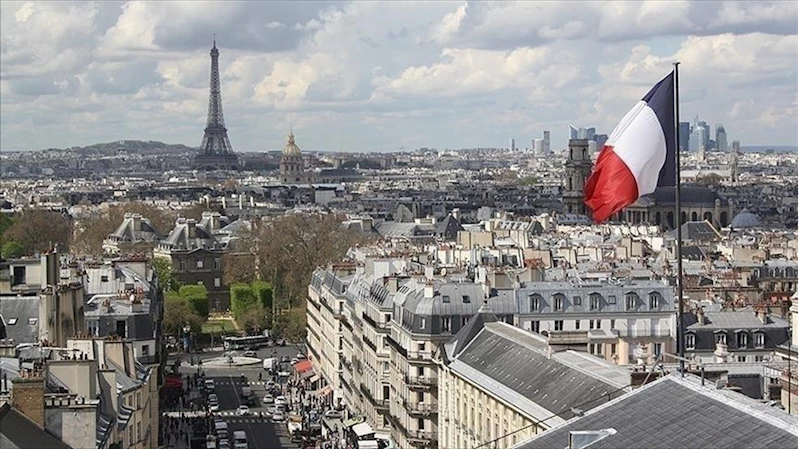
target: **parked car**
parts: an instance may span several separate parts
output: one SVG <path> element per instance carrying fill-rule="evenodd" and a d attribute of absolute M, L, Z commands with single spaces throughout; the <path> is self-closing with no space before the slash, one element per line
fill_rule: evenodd
<path fill-rule="evenodd" d="M 299 361 L 299 359 L 295 358 L 294 357 L 291 361 L 291 365 L 296 365 Z"/>
<path fill-rule="evenodd" d="M 269 389 L 275 388 L 276 387 L 276 383 L 272 380 L 269 380 L 268 382 L 267 380 L 266 387 Z"/>
<path fill-rule="evenodd" d="M 290 362 L 291 359 L 290 358 L 288 355 L 283 355 L 281 359 L 281 363 L 286 363 Z"/>
<path fill-rule="evenodd" d="M 209 406 L 210 411 L 213 412 L 218 412 L 219 410 L 219 404 L 217 403 L 210 403 Z"/>
<path fill-rule="evenodd" d="M 307 358 L 306 355 L 300 352 L 296 355 L 296 357 L 297 359 L 302 360 Z"/>
<path fill-rule="evenodd" d="M 277 411 L 273 414 L 272 419 L 273 421 L 278 422 L 284 422 L 286 418 L 284 413 L 279 411 Z"/>
<path fill-rule="evenodd" d="M 263 399 L 263 401 L 265 404 L 269 404 L 274 403 L 275 399 L 274 398 L 271 394 L 266 394 Z"/>
<path fill-rule="evenodd" d="M 244 352 L 244 357 L 250 357 L 254 358 L 258 356 L 257 355 L 256 352 L 252 350 L 249 350 Z"/>
<path fill-rule="evenodd" d="M 248 406 L 244 405 L 240 405 L 236 410 L 236 414 L 239 416 L 246 416 L 250 414 L 250 410 Z"/>
<path fill-rule="evenodd" d="M 274 402 L 275 406 L 284 405 L 288 402 L 287 401 L 286 397 L 281 395 L 274 398 Z"/>
<path fill-rule="evenodd" d="M 325 418 L 332 419 L 340 419 L 342 416 L 341 412 L 340 412 L 336 410 L 329 410 L 324 413 Z"/>

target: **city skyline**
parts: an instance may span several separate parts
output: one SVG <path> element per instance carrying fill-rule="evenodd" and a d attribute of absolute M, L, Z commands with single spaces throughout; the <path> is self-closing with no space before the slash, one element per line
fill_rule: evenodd
<path fill-rule="evenodd" d="M 674 60 L 681 60 L 681 121 L 703 116 L 712 125 L 723 123 L 730 141 L 739 140 L 745 145 L 797 145 L 797 32 L 795 3 L 760 3 L 756 4 L 673 2 L 653 3 L 583 4 L 581 8 L 553 4 L 379 3 L 115 3 L 5 3 L 1 4 L 0 147 L 4 151 L 78 146 L 101 142 L 136 139 L 199 145 L 207 112 L 210 67 L 208 53 L 214 32 L 218 41 L 222 90 L 231 142 L 237 153 L 281 148 L 292 125 L 299 145 L 310 150 L 381 151 L 423 147 L 447 148 L 504 147 L 512 137 L 522 149 L 548 129 L 553 150 L 565 147 L 571 122 L 609 134 L 622 115 L 641 95 L 642 87 L 664 76 Z"/>

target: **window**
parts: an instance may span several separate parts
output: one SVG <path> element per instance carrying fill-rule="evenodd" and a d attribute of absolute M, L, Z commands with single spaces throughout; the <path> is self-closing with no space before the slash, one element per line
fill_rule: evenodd
<path fill-rule="evenodd" d="M 737 357 L 736 355 L 737 362 L 743 363 L 746 362 L 747 356 L 743 355 L 738 355 Z"/>
<path fill-rule="evenodd" d="M 179 270 L 184 271 L 186 270 L 186 261 L 184 260 L 180 260 L 179 263 Z"/>
<path fill-rule="evenodd" d="M 141 396 L 140 392 L 137 392 L 136 397 L 136 409 L 142 408 L 141 407 Z"/>
<path fill-rule="evenodd" d="M 655 309 L 659 308 L 659 299 L 660 295 L 657 293 L 650 293 L 649 296 L 649 308 L 651 309 Z"/>
<path fill-rule="evenodd" d="M 220 288 L 221 286 L 221 279 L 219 278 L 214 278 L 214 287 L 216 288 Z"/>
<path fill-rule="evenodd" d="M 143 345 L 142 348 L 142 355 L 145 356 L 149 355 L 149 345 Z"/>
<path fill-rule="evenodd" d="M 382 365 L 382 369 L 383 373 L 389 373 L 390 369 L 390 367 L 389 362 L 384 361 Z"/>
<path fill-rule="evenodd" d="M 738 348 L 743 348 L 747 347 L 748 343 L 748 335 L 744 332 L 739 332 L 737 335 L 737 344 Z"/>
<path fill-rule="evenodd" d="M 214 261 L 214 269 L 216 270 L 220 270 L 221 268 L 221 259 L 219 258 L 215 258 Z"/>
<path fill-rule="evenodd" d="M 530 323 L 531 325 L 530 330 L 533 332 L 540 333 L 540 322 L 538 321 L 531 321 Z"/>
<path fill-rule="evenodd" d="M 601 295 L 597 294 L 591 294 L 590 297 L 590 310 L 597 310 L 600 308 L 601 302 Z"/>
<path fill-rule="evenodd" d="M 136 437 L 137 441 L 141 439 L 141 422 L 137 422 L 136 425 Z"/>
<path fill-rule="evenodd" d="M 610 329 L 614 329 L 616 328 L 615 323 L 615 319 L 611 319 L 610 322 Z"/>
<path fill-rule="evenodd" d="M 465 303 L 470 303 L 470 297 L 467 295 L 463 295 L 462 298 L 462 302 Z"/>
<path fill-rule="evenodd" d="M 18 319 L 19 318 L 10 318 L 8 322 L 6 323 L 9 325 L 15 325 L 17 323 Z"/>
<path fill-rule="evenodd" d="M 581 320 L 575 320 L 575 330 L 580 330 L 580 326 Z"/>
<path fill-rule="evenodd" d="M 38 321 L 38 318 L 29 318 L 28 320 L 28 324 L 31 325 L 36 325 Z"/>
<path fill-rule="evenodd" d="M 447 295 L 443 295 L 442 298 L 442 302 L 445 303 L 450 303 L 450 297 Z"/>
<path fill-rule="evenodd" d="M 109 279 L 108 275 L 101 275 L 101 282 L 108 282 L 109 280 Z"/>
<path fill-rule="evenodd" d="M 468 316 L 463 316 L 461 319 L 462 323 L 461 327 L 466 326 L 467 322 L 468 324 L 469 318 Z"/>
<path fill-rule="evenodd" d="M 563 295 L 555 295 L 554 298 L 554 310 L 557 311 L 562 311 L 563 309 L 563 305 L 564 299 Z"/>
<path fill-rule="evenodd" d="M 449 317 L 445 317 L 443 318 L 442 319 L 442 332 L 450 332 L 451 330 L 451 318 Z"/>
<path fill-rule="evenodd" d="M 727 334 L 723 332 L 720 332 L 716 334 L 716 344 L 722 344 L 726 345 L 727 343 Z"/>
<path fill-rule="evenodd" d="M 536 312 L 540 310 L 541 296 L 536 294 L 531 294 L 533 295 L 529 295 L 530 305 L 530 312 Z"/>
<path fill-rule="evenodd" d="M 633 293 L 629 293 L 625 295 L 626 310 L 633 310 L 636 308 L 637 304 L 637 294 Z"/>
<path fill-rule="evenodd" d="M 592 329 L 601 329 L 601 320 L 589 320 L 589 328 Z"/>
<path fill-rule="evenodd" d="M 420 320 L 420 324 L 419 328 L 422 329 L 426 328 L 425 327 L 426 322 L 425 318 L 421 318 Z"/>
<path fill-rule="evenodd" d="M 556 320 L 554 323 L 555 330 L 558 331 L 562 331 L 563 329 L 563 320 Z"/>
<path fill-rule="evenodd" d="M 614 343 L 609 346 L 611 346 L 610 351 L 611 349 L 611 356 L 617 355 L 616 354 L 616 344 Z"/>
<path fill-rule="evenodd" d="M 574 296 L 573 299 L 573 304 L 576 306 L 581 306 L 582 304 L 582 300 L 580 296 Z"/>
<path fill-rule="evenodd" d="M 197 269 L 202 269 L 204 265 L 204 263 L 203 259 L 197 259 L 196 261 L 196 265 Z"/>
<path fill-rule="evenodd" d="M 655 357 L 659 357 L 662 353 L 662 343 L 654 343 L 653 348 L 653 354 Z"/>
<path fill-rule="evenodd" d="M 94 336 L 98 336 L 99 332 L 99 324 L 97 320 L 90 320 L 92 321 L 87 321 L 87 329 L 90 335 Z"/>
<path fill-rule="evenodd" d="M 693 334 L 687 334 L 685 337 L 685 349 L 691 350 L 695 349 L 695 335 Z"/>
<path fill-rule="evenodd" d="M 763 348 L 765 345 L 765 334 L 758 332 L 757 334 L 756 332 L 754 336 L 755 340 L 755 346 L 758 348 Z"/>
<path fill-rule="evenodd" d="M 607 298 L 607 303 L 615 305 L 616 303 L 616 296 L 614 295 L 609 295 Z"/>

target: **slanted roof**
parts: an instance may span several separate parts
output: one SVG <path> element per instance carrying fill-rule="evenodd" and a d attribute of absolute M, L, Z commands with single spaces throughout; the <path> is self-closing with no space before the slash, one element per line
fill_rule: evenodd
<path fill-rule="evenodd" d="M 0 299 L 0 315 L 5 331 L 5 338 L 12 339 L 16 343 L 34 343 L 38 341 L 39 337 L 39 318 L 40 296 L 32 296 L 13 297 L 5 296 Z"/>
<path fill-rule="evenodd" d="M 4 449 L 70 449 L 70 446 L 63 442 L 40 427 L 21 413 L 11 407 L 7 402 L 0 407 L 0 446 Z"/>
<path fill-rule="evenodd" d="M 703 221 L 692 221 L 684 223 L 681 227 L 681 235 L 684 240 L 688 240 L 706 242 L 721 240 L 721 236 L 709 221 L 705 220 Z M 671 235 L 676 237 L 676 229 L 670 232 Z"/>
<path fill-rule="evenodd" d="M 483 328 L 486 323 L 499 321 L 498 319 L 489 306 L 487 301 L 484 301 L 477 314 L 470 319 L 465 326 L 460 329 L 453 338 L 454 343 L 455 342 L 453 355 L 457 356 L 474 338 Z"/>
<path fill-rule="evenodd" d="M 690 375 L 682 378 L 678 375 L 670 375 L 601 406 L 517 445 L 513 449 L 561 448 L 568 446 L 570 431 L 593 431 L 612 428 L 616 433 L 591 444 L 590 449 L 643 448 L 653 449 L 696 448 L 710 449 L 743 448 L 796 448 L 798 431 L 796 418 L 782 411 L 728 390 L 717 390 L 712 383 L 702 386 L 698 377 Z"/>

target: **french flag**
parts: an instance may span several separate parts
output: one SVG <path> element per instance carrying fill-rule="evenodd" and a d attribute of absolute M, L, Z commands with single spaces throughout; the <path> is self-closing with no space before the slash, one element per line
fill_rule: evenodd
<path fill-rule="evenodd" d="M 605 221 L 614 214 L 636 201 L 641 196 L 653 193 L 658 186 L 675 186 L 676 152 L 674 113 L 675 98 L 674 81 L 674 71 L 658 83 L 629 111 L 615 128 L 600 152 L 593 170 L 585 185 L 585 203 L 592 211 L 592 217 L 598 223 Z"/>

